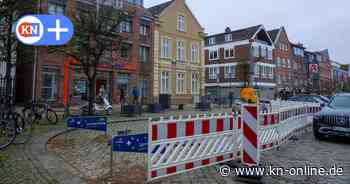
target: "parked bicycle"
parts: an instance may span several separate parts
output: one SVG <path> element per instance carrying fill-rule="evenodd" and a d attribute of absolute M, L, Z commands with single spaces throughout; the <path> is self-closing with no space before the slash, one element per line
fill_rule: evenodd
<path fill-rule="evenodd" d="M 51 107 L 47 102 L 43 101 L 32 101 L 32 102 L 28 104 L 23 108 L 22 112 L 24 116 L 24 117 L 29 118 L 37 123 L 44 118 L 51 124 L 57 124 L 58 120 L 58 118 L 57 114 Z"/>
<path fill-rule="evenodd" d="M 24 144 L 28 142 L 32 136 L 33 129 L 32 122 L 27 119 L 21 115 L 22 114 L 16 112 L 12 102 L 11 103 L 12 99 L 8 97 L 2 97 L 4 98 L 0 98 L 0 105 L 1 103 L 0 112 L 0 150 L 5 148 L 12 144 L 12 143 L 17 144 Z"/>

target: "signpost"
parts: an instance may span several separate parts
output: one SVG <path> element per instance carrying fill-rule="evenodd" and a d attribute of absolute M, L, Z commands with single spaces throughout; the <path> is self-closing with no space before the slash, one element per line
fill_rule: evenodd
<path fill-rule="evenodd" d="M 67 121 L 67 126 L 71 128 L 84 129 L 100 131 L 107 132 L 107 119 L 106 117 L 98 116 L 82 116 L 80 117 L 69 117 Z"/>
<path fill-rule="evenodd" d="M 113 137 L 112 142 L 112 151 L 115 152 L 126 152 L 143 153 L 147 153 L 148 143 L 148 134 L 139 134 L 137 135 L 117 136 Z"/>

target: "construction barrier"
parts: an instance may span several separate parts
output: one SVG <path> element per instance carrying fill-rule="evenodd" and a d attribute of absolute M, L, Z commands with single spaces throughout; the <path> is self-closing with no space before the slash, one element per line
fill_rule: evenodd
<path fill-rule="evenodd" d="M 189 117 L 185 119 L 181 117 L 178 119 L 162 120 L 154 122 L 151 121 L 149 125 L 148 163 L 148 179 L 149 181 L 167 176 L 185 172 L 195 169 L 233 160 L 236 156 L 239 150 L 239 137 L 241 134 L 238 128 L 238 121 L 235 121 L 233 114 L 227 114 L 216 115 L 200 117 L 198 114 L 196 118 Z"/>
<path fill-rule="evenodd" d="M 321 110 L 320 105 L 309 103 L 305 104 L 292 102 L 287 105 L 282 104 L 272 112 L 266 113 L 260 113 L 256 105 L 242 104 L 242 114 L 236 113 L 227 114 L 229 113 L 208 116 L 206 115 L 193 117 L 189 115 L 186 119 L 180 116 L 177 120 L 172 117 L 167 121 L 162 118 L 158 121 L 154 121 L 150 120 L 149 124 L 148 141 L 148 182 L 157 179 L 224 162 L 237 159 L 241 159 L 244 164 L 248 166 L 258 166 L 260 162 L 260 153 L 280 146 L 292 136 L 299 133 L 304 130 L 312 124 L 309 118 Z M 237 157 L 240 152 L 241 158 Z"/>

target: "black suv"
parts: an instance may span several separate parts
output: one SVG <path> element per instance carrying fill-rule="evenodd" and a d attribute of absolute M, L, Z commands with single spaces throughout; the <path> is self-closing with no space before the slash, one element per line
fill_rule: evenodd
<path fill-rule="evenodd" d="M 315 138 L 321 140 L 328 136 L 337 136 L 346 137 L 350 138 L 350 94 L 338 94 L 331 98 L 330 103 L 324 106 L 321 112 L 314 116 L 313 123 L 314 134 Z"/>

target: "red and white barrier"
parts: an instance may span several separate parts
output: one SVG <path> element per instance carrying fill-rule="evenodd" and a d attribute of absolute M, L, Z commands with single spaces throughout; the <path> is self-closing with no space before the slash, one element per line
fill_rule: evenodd
<path fill-rule="evenodd" d="M 259 133 L 258 114 L 258 110 L 257 105 L 255 105 L 243 104 L 242 107 L 242 111 L 241 109 L 243 120 L 242 118 L 243 124 L 243 129 L 242 150 L 242 162 L 246 165 L 251 166 L 255 166 L 259 164 L 260 159 L 260 155 L 259 148 L 260 142 L 258 137 Z"/>
<path fill-rule="evenodd" d="M 260 152 L 269 150 L 276 147 L 280 146 L 292 136 L 300 133 L 311 125 L 310 117 L 322 109 L 316 104 L 305 104 L 291 103 L 269 113 L 258 113 L 258 106 L 248 104 L 242 105 L 242 114 L 236 114 L 230 113 L 207 116 L 200 116 L 175 119 L 171 118 L 168 120 L 150 121 L 149 126 L 148 165 L 148 181 L 150 181 L 172 175 L 236 159 L 239 152 L 243 163 L 249 166 L 258 166 L 260 161 Z"/>
<path fill-rule="evenodd" d="M 239 138 L 240 132 L 238 128 L 238 122 L 234 120 L 233 115 L 228 113 L 217 116 L 203 117 L 189 118 L 184 119 L 181 117 L 178 119 L 162 120 L 154 122 L 151 121 L 149 127 L 148 163 L 148 181 L 168 176 L 219 163 L 235 159 L 236 155 L 239 150 L 239 142 L 237 141 Z"/>

